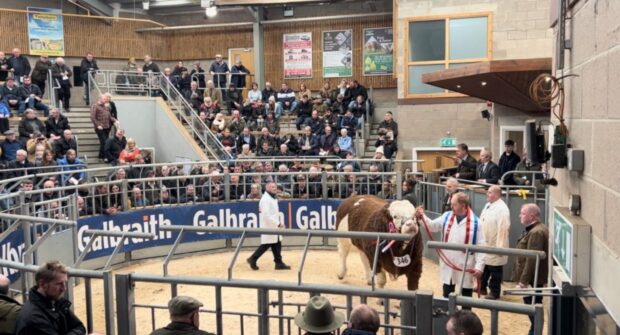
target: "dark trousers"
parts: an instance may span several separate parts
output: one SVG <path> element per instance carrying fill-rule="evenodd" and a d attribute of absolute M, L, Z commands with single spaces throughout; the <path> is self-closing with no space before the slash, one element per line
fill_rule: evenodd
<path fill-rule="evenodd" d="M 534 316 L 530 315 L 528 315 L 531 325 L 529 330 L 528 335 L 533 335 L 534 333 Z M 526 305 L 531 305 L 533 296 L 525 296 L 524 295 L 523 300 Z M 543 296 L 534 296 L 535 302 L 537 304 L 542 304 L 543 300 Z M 538 291 L 536 292 L 541 292 L 539 291 Z"/>
<path fill-rule="evenodd" d="M 90 98 L 89 100 L 90 94 L 90 89 L 89 85 L 88 76 L 87 76 L 82 77 L 82 78 L 84 89 L 84 97 L 85 103 L 86 105 L 90 105 Z"/>
<path fill-rule="evenodd" d="M 99 149 L 99 154 L 98 158 L 103 159 L 104 157 L 104 149 L 107 138 L 108 139 L 110 132 L 110 128 L 104 129 L 97 129 L 96 127 L 95 131 L 97 135 L 99 142 L 100 146 Z"/>
<path fill-rule="evenodd" d="M 443 284 L 443 296 L 444 298 L 448 298 L 450 293 L 451 293 L 455 292 L 455 289 L 456 285 L 454 284 Z M 462 288 L 462 294 L 463 296 L 472 297 L 473 293 L 473 289 Z"/>
<path fill-rule="evenodd" d="M 481 279 L 481 289 L 486 290 L 488 285 L 490 295 L 494 296 L 499 298 L 501 293 L 501 284 L 503 280 L 503 266 L 494 266 L 486 265 Z"/>
<path fill-rule="evenodd" d="M 41 90 L 41 96 L 43 96 L 45 92 L 46 82 L 47 81 L 36 81 L 32 80 L 32 83 L 37 85 Z"/>
<path fill-rule="evenodd" d="M 281 251 L 281 244 L 280 240 L 279 242 L 271 244 L 261 244 L 252 255 L 251 258 L 256 261 L 257 261 L 270 247 L 273 254 L 275 264 L 280 264 L 284 262 L 282 262 Z"/>
<path fill-rule="evenodd" d="M 70 101 L 71 95 L 70 86 L 68 85 L 61 85 L 59 89 L 57 89 L 57 96 L 56 98 L 60 101 L 62 101 L 63 106 L 65 110 L 69 110 L 70 108 Z"/>

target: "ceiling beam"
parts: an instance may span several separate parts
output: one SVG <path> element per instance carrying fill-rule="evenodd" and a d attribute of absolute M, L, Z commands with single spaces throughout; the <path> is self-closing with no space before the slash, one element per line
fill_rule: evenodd
<path fill-rule="evenodd" d="M 327 2 L 324 0 L 266 0 L 268 1 L 262 0 L 215 0 L 215 5 L 220 6 L 251 6 L 258 5 L 262 6 L 279 5 L 304 4 L 308 3 Z"/>
<path fill-rule="evenodd" d="M 113 8 L 106 3 L 100 0 L 79 0 L 79 3 L 87 7 L 92 11 L 100 15 L 112 17 L 114 13 L 113 12 Z"/>

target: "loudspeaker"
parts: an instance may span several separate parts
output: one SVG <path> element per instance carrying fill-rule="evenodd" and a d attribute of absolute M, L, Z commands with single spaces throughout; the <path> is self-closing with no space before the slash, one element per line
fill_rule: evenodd
<path fill-rule="evenodd" d="M 527 120 L 525 123 L 525 131 L 524 135 L 525 139 L 525 146 L 527 150 L 529 158 L 533 164 L 546 162 L 545 155 L 545 143 L 544 134 L 537 129 L 536 120 Z"/>
<path fill-rule="evenodd" d="M 76 87 L 81 87 L 83 84 L 81 69 L 81 67 L 79 66 L 73 66 L 73 81 L 74 81 L 73 85 Z"/>
<path fill-rule="evenodd" d="M 565 168 L 567 164 L 567 160 L 566 147 L 564 144 L 554 144 L 553 146 L 552 144 L 551 159 L 551 166 L 554 168 Z"/>

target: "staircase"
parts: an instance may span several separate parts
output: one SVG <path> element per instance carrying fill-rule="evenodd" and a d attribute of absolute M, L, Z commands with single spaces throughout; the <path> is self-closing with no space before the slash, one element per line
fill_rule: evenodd
<path fill-rule="evenodd" d="M 358 157 L 365 159 L 372 159 L 374 156 L 376 148 L 375 143 L 379 137 L 378 133 L 379 125 L 387 111 L 395 111 L 397 107 L 394 102 L 382 101 L 375 101 L 374 114 L 369 125 L 369 133 L 368 138 L 365 139 L 365 149 L 363 153 Z M 367 171 L 371 163 L 372 162 L 362 162 L 362 171 Z"/>
<path fill-rule="evenodd" d="M 86 106 L 80 106 L 78 107 L 72 107 L 71 112 L 63 114 L 68 118 L 73 134 L 77 137 L 78 147 L 78 154 L 81 159 L 86 161 L 88 169 L 106 167 L 110 167 L 111 165 L 98 159 L 99 149 L 99 140 L 94 130 L 93 125 L 90 119 L 90 108 Z M 89 173 L 89 178 L 97 177 L 100 180 L 107 177 L 107 173 L 104 171 L 95 171 Z"/>

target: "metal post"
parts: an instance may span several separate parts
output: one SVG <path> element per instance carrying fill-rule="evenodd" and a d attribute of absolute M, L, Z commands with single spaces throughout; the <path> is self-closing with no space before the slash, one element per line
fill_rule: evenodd
<path fill-rule="evenodd" d="M 326 171 L 322 171 L 321 173 L 321 177 L 322 195 L 323 199 L 327 199 L 328 197 L 327 178 L 327 173 Z"/>
<path fill-rule="evenodd" d="M 92 333 L 94 329 L 93 323 L 92 300 L 92 289 L 91 280 L 90 278 L 86 278 L 84 279 L 85 289 L 84 287 L 85 293 L 86 314 L 87 324 L 87 329 L 88 333 Z"/>
<path fill-rule="evenodd" d="M 491 327 L 491 334 L 499 334 L 498 331 L 498 311 L 493 309 L 490 310 L 491 316 L 491 321 L 490 319 Z"/>
<path fill-rule="evenodd" d="M 416 296 L 416 301 L 410 300 L 400 300 L 401 318 L 401 326 L 414 326 L 416 319 L 414 315 L 416 311 L 415 304 L 419 300 Z M 406 335 L 413 335 L 414 333 L 412 330 L 406 329 L 401 330 L 401 334 Z M 425 333 L 419 332 L 417 334 L 432 334 L 432 332 Z"/>
<path fill-rule="evenodd" d="M 265 75 L 264 52 L 263 25 L 261 22 L 263 18 L 264 10 L 261 6 L 256 6 L 253 12 L 254 16 L 253 29 L 253 46 L 255 73 L 254 72 L 255 81 L 261 85 L 265 82 Z"/>
<path fill-rule="evenodd" d="M 225 201 L 230 201 L 230 174 L 228 169 L 226 169 L 224 175 L 224 191 Z"/>
<path fill-rule="evenodd" d="M 113 297 L 114 293 L 113 282 L 113 277 L 111 271 L 104 271 L 103 274 L 104 303 L 104 307 L 106 328 L 106 334 L 111 335 L 115 335 L 114 322 L 115 315 L 114 310 L 114 301 Z"/>
<path fill-rule="evenodd" d="M 433 292 L 431 291 L 417 290 L 415 297 L 415 316 L 416 334 L 433 334 Z M 413 332 L 408 332 L 408 330 L 403 330 L 403 334 L 413 334 Z M 409 301 L 405 300 L 405 306 Z M 402 311 L 402 315 L 405 315 L 404 311 Z"/>
<path fill-rule="evenodd" d="M 215 309 L 216 325 L 217 333 L 218 335 L 222 335 L 224 334 L 223 329 L 222 306 L 222 287 L 220 286 L 215 286 Z"/>
<path fill-rule="evenodd" d="M 122 191 L 128 189 L 128 183 L 127 179 L 123 179 L 121 183 L 121 199 L 123 207 L 123 210 L 127 210 L 129 209 L 128 192 Z"/>
<path fill-rule="evenodd" d="M 22 219 L 22 225 L 24 244 L 24 250 L 29 250 L 32 246 L 32 240 L 30 222 Z M 29 210 L 28 205 L 25 200 L 25 192 L 20 191 L 19 195 L 20 207 L 20 214 L 25 216 L 29 216 Z M 32 286 L 31 284 L 33 281 L 33 277 L 32 273 L 28 272 L 23 273 L 24 278 L 24 282 L 26 291 Z M 23 254 L 23 260 L 24 264 L 34 264 L 32 254 Z"/>
<path fill-rule="evenodd" d="M 467 267 L 469 256 L 469 249 L 467 248 L 466 247 L 465 252 L 466 255 L 465 260 L 463 266 L 461 278 L 460 282 L 459 295 L 462 295 L 463 293 L 463 289 L 464 279 L 466 275 L 466 271 L 465 271 Z"/>
<path fill-rule="evenodd" d="M 269 290 L 267 289 L 261 288 L 257 290 L 258 300 L 258 312 L 259 316 L 258 331 L 258 335 L 269 335 Z"/>
<path fill-rule="evenodd" d="M 115 280 L 116 294 L 117 326 L 118 334 L 129 335 L 135 335 L 136 331 L 135 326 L 134 290 L 134 285 L 131 279 L 131 274 L 115 274 Z"/>
<path fill-rule="evenodd" d="M 278 315 L 284 315 L 283 294 L 282 290 L 278 290 L 277 293 L 278 301 Z M 279 327 L 278 334 L 280 335 L 284 335 L 284 319 L 282 318 L 278 318 L 278 323 Z"/>
<path fill-rule="evenodd" d="M 396 183 L 397 199 L 402 199 L 402 192 L 403 176 L 401 171 L 397 171 L 396 174 Z"/>

